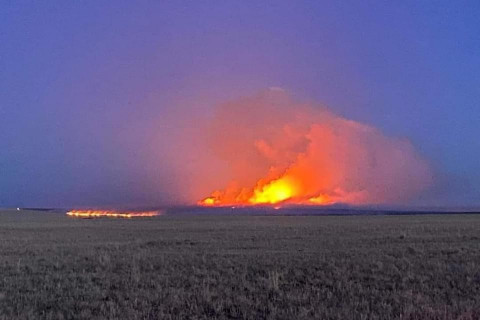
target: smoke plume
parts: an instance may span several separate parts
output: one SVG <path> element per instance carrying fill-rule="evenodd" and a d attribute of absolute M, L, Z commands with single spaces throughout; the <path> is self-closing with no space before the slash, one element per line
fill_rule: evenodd
<path fill-rule="evenodd" d="M 230 181 L 218 190 L 213 191 L 198 203 L 205 205 L 244 205 L 289 203 L 294 204 L 323 204 L 342 203 L 358 205 L 369 204 L 391 204 L 405 201 L 421 192 L 431 184 L 431 173 L 427 162 L 421 158 L 408 140 L 386 136 L 371 126 L 340 117 L 323 106 L 295 102 L 284 90 L 272 88 L 257 95 L 220 105 L 207 129 L 207 146 L 214 156 L 226 164 Z M 204 168 L 213 173 L 215 168 Z"/>

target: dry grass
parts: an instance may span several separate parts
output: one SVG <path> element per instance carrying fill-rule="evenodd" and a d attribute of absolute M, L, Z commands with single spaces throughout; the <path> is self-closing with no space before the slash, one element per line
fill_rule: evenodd
<path fill-rule="evenodd" d="M 382 319 L 478 319 L 480 314 L 480 215 L 372 216 L 356 217 L 272 216 L 167 216 L 135 220 L 75 220 L 57 214 L 0 212 L 0 319 L 98 319 L 102 318 L 141 319 Z"/>

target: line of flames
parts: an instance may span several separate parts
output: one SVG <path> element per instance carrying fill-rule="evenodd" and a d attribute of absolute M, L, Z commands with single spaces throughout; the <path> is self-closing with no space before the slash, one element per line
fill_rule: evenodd
<path fill-rule="evenodd" d="M 84 218 L 98 218 L 102 217 L 117 218 L 126 218 L 147 217 L 152 217 L 160 215 L 162 213 L 159 211 L 155 211 L 133 212 L 122 212 L 102 210 L 71 210 L 66 213 L 69 217 Z"/>

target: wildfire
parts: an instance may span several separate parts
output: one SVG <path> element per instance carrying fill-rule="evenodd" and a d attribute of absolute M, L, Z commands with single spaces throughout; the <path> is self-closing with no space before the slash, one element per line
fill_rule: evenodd
<path fill-rule="evenodd" d="M 208 143 L 214 154 L 225 163 L 230 171 L 220 179 L 227 181 L 227 187 L 215 191 L 197 203 L 201 206 L 230 206 L 271 205 L 276 207 L 286 204 L 317 205 L 329 205 L 337 203 L 360 204 L 394 203 L 405 200 L 426 188 L 431 182 L 431 174 L 428 164 L 417 153 L 409 141 L 386 136 L 373 127 L 337 116 L 323 106 L 299 104 L 292 100 L 283 90 L 270 90 L 253 97 L 227 103 L 219 109 L 209 128 Z"/>
<path fill-rule="evenodd" d="M 66 213 L 69 217 L 84 218 L 98 218 L 102 217 L 115 218 L 126 218 L 147 217 L 152 217 L 157 216 L 161 214 L 161 212 L 157 211 L 132 212 L 121 212 L 105 210 L 71 210 Z"/>
<path fill-rule="evenodd" d="M 250 197 L 249 202 L 253 204 L 273 204 L 281 202 L 291 198 L 294 194 L 294 189 L 290 183 L 284 179 L 279 179 L 273 181 L 266 185 L 262 188 L 255 189 L 252 197 Z"/>
<path fill-rule="evenodd" d="M 274 180 L 262 186 L 257 186 L 252 192 L 246 192 L 232 200 L 224 199 L 221 198 L 225 195 L 220 192 L 216 192 L 211 196 L 204 199 L 198 202 L 199 205 L 210 206 L 224 206 L 236 204 L 247 205 L 270 205 L 282 203 L 289 203 L 311 205 L 322 205 L 333 204 L 337 201 L 327 195 L 322 194 L 306 199 L 302 198 L 298 188 L 296 188 L 294 183 L 285 178 L 279 178 L 281 179 Z M 246 197 L 245 197 L 246 193 L 250 194 Z"/>

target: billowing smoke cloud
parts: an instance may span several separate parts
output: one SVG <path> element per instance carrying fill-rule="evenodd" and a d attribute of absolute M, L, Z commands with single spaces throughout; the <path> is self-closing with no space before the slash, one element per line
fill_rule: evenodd
<path fill-rule="evenodd" d="M 404 202 L 426 189 L 431 183 L 431 172 L 426 161 L 419 156 L 410 142 L 404 139 L 388 137 L 373 127 L 337 116 L 325 107 L 317 105 L 297 103 L 282 89 L 270 89 L 257 95 L 220 105 L 207 129 L 206 146 L 219 159 L 226 163 L 229 180 L 224 186 L 208 195 L 200 203 L 210 205 L 294 203 L 299 204 L 326 204 L 337 203 L 360 204 L 390 204 Z M 209 172 L 211 179 L 215 168 L 206 161 L 201 169 Z"/>

